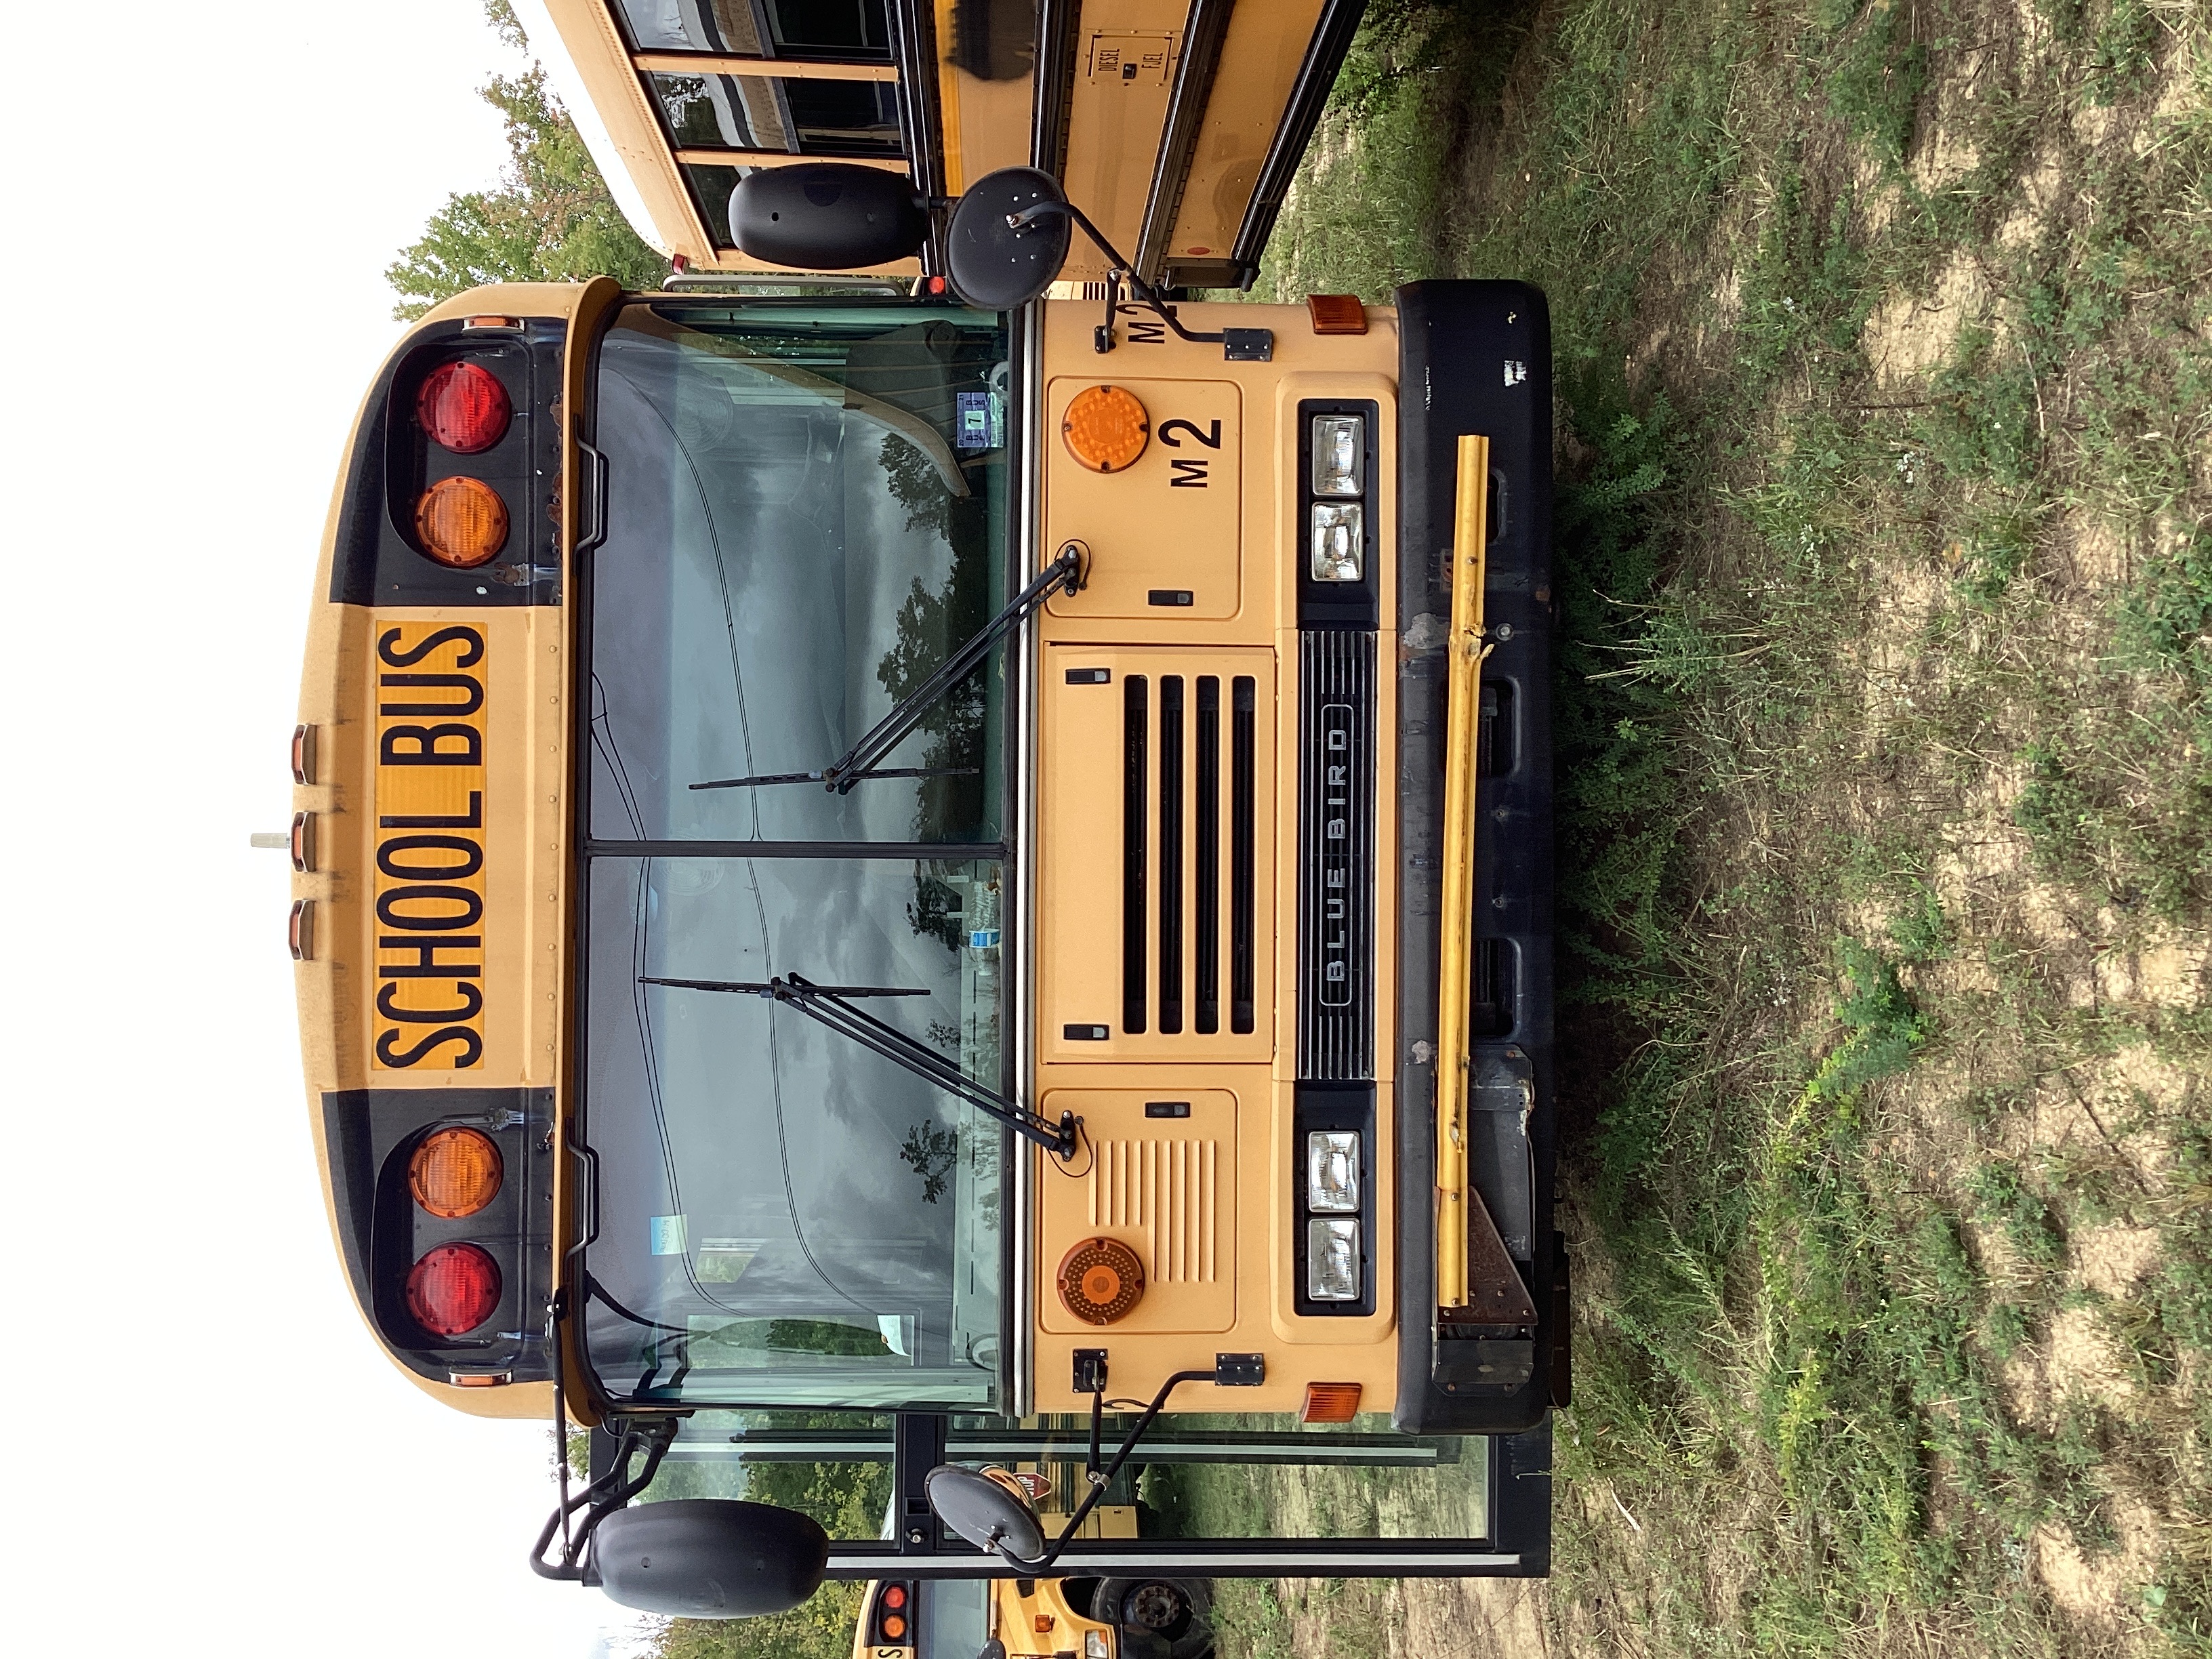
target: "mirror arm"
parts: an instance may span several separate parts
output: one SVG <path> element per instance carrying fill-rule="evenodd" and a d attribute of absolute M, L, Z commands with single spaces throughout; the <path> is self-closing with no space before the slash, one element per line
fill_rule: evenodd
<path fill-rule="evenodd" d="M 633 1419 L 626 1424 L 612 1464 L 606 1473 L 572 1496 L 569 1488 L 564 1380 L 560 1355 L 559 1327 L 567 1312 L 566 1291 L 556 1293 L 548 1310 L 548 1341 L 553 1353 L 554 1415 L 559 1504 L 543 1528 L 529 1559 L 532 1571 L 544 1578 L 574 1582 L 585 1580 L 583 1559 L 590 1537 L 602 1522 L 649 1486 L 677 1435 L 679 1419 L 674 1416 Z M 632 1459 L 642 1450 L 645 1463 L 635 1474 L 628 1473 Z M 545 1559 L 557 1533 L 562 1546 L 556 1560 Z M 586 1513 L 572 1530 L 569 1522 L 580 1509 Z"/>
<path fill-rule="evenodd" d="M 1143 276 L 1109 242 L 1081 210 L 1071 203 L 1044 201 L 1007 216 L 1007 226 L 1019 233 L 1042 217 L 1061 214 L 1070 218 L 1107 257 L 1114 270 L 1125 277 L 1135 296 L 1158 315 L 1171 331 L 1186 342 L 1196 343 L 1224 343 L 1227 337 L 1222 331 L 1200 332 L 1187 330 Z M 1112 274 L 1109 273 L 1109 321 L 1100 349 L 1111 349 Z"/>
<path fill-rule="evenodd" d="M 1092 1449 L 1091 1463 L 1085 1473 L 1092 1488 L 1043 1556 L 1035 1562 L 1023 1559 L 1000 1544 L 996 1553 L 1025 1576 L 1045 1577 L 1067 1547 L 1164 1406 L 1173 1390 L 1185 1382 L 1215 1382 L 1218 1372 L 1210 1370 L 1178 1371 L 1170 1375 L 1136 1420 L 1108 1468 L 1102 1474 L 1096 1467 L 1098 1427 L 1104 1404 L 1103 1387 L 1093 1394 Z"/>

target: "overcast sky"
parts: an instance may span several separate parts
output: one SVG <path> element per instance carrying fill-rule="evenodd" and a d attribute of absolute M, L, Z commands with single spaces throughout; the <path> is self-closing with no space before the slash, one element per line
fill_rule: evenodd
<path fill-rule="evenodd" d="M 289 822 L 287 757 L 317 543 L 356 404 L 398 333 L 381 270 L 450 191 L 490 184 L 504 155 L 495 115 L 472 94 L 491 70 L 515 67 L 471 0 L 303 5 L 287 0 L 110 0 L 100 7 L 12 7 L 0 82 L 9 235 L 0 481 L 6 501 L 4 864 L 5 1203 L 0 1203 L 6 1418 L 13 1431 L 4 1646 L 21 1654 L 520 1654 L 571 1659 L 629 1626 L 597 1593 L 533 1579 L 523 1558 L 551 1502 L 546 1428 L 465 1419 L 425 1400 L 374 1348 L 340 1281 L 310 1152 L 283 926 L 289 890 L 283 855 L 248 850 L 247 834 Z"/>

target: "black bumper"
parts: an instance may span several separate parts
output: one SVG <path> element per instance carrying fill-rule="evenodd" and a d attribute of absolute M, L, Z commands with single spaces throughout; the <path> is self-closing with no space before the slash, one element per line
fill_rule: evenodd
<path fill-rule="evenodd" d="M 1552 1401 L 1556 1291 L 1565 1273 L 1553 1228 L 1553 843 L 1550 707 L 1552 374 L 1547 306 L 1540 291 L 1519 283 L 1441 281 L 1400 288 L 1399 510 L 1397 1116 L 1400 1386 L 1393 1420 L 1401 1432 L 1519 1433 L 1543 1422 Z M 1457 440 L 1468 433 L 1488 436 L 1493 491 L 1484 618 L 1493 649 L 1483 666 L 1493 759 L 1478 784 L 1474 933 L 1489 1006 L 1478 1002 L 1469 1115 L 1471 1175 L 1528 1289 L 1539 1318 L 1534 1329 L 1458 1340 L 1437 1324 L 1434 1205 L 1439 924 L 1450 553 L 1454 537 Z"/>

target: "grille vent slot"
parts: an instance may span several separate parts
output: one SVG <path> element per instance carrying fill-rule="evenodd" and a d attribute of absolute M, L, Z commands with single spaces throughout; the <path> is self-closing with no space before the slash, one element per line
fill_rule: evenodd
<path fill-rule="evenodd" d="M 1122 678 L 1121 1030 L 1126 1034 L 1216 1035 L 1221 1029 L 1224 1000 L 1231 1033 L 1251 1034 L 1256 1022 L 1257 682 L 1252 675 L 1229 675 L 1225 710 L 1222 675 L 1129 674 Z M 1224 793 L 1228 827 L 1227 892 L 1223 891 Z M 1222 765 L 1225 716 L 1229 765 Z"/>

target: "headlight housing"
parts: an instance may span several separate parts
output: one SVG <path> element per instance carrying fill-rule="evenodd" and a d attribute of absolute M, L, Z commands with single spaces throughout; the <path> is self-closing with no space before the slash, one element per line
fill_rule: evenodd
<path fill-rule="evenodd" d="M 1307 1206 L 1309 1212 L 1318 1214 L 1357 1214 L 1360 1203 L 1360 1136 L 1353 1131 L 1322 1130 L 1310 1132 L 1307 1136 Z"/>
<path fill-rule="evenodd" d="M 1360 501 L 1316 501 L 1311 507 L 1310 552 L 1311 579 L 1323 582 L 1358 582 L 1364 576 L 1364 507 Z"/>
<path fill-rule="evenodd" d="M 1311 491 L 1316 497 L 1355 497 L 1362 495 L 1364 475 L 1364 418 L 1358 415 L 1316 415 L 1311 420 Z"/>
<path fill-rule="evenodd" d="M 1307 1295 L 1316 1302 L 1357 1302 L 1361 1296 L 1360 1223 L 1356 1219 L 1313 1218 L 1307 1223 Z"/>

